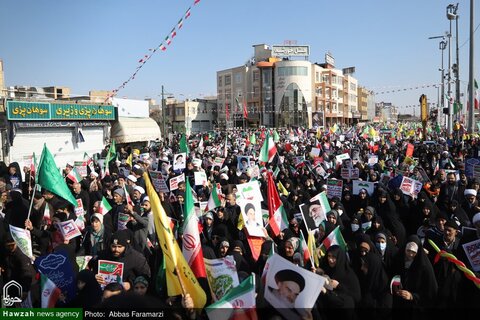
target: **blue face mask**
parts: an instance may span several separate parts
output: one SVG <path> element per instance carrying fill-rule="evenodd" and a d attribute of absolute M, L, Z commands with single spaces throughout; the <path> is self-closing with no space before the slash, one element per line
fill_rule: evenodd
<path fill-rule="evenodd" d="M 357 224 L 351 224 L 352 233 L 353 232 L 355 232 L 359 230 L 360 226 Z"/>
<path fill-rule="evenodd" d="M 387 244 L 385 243 L 376 243 L 376 247 L 382 252 L 384 252 L 386 248 Z"/>

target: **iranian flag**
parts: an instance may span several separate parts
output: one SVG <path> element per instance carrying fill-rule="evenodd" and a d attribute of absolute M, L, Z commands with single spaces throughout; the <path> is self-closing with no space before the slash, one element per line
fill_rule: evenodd
<path fill-rule="evenodd" d="M 54 308 L 56 303 L 58 300 L 61 293 L 61 290 L 56 286 L 54 282 L 50 280 L 47 276 L 41 274 L 41 308 Z"/>
<path fill-rule="evenodd" d="M 107 199 L 103 196 L 98 210 L 100 214 L 104 215 L 109 212 L 112 208 L 110 204 Z"/>
<path fill-rule="evenodd" d="M 134 206 L 133 202 L 128 191 L 127 190 L 126 185 L 125 183 L 123 188 L 125 193 L 125 195 L 127 204 L 132 205 L 130 206 Z"/>
<path fill-rule="evenodd" d="M 275 236 L 278 236 L 282 230 L 288 228 L 288 222 L 285 210 L 284 210 L 282 201 L 281 201 L 276 188 L 272 173 L 269 171 L 267 171 L 267 193 L 268 199 L 269 219 L 269 223 L 272 230 Z"/>
<path fill-rule="evenodd" d="M 81 176 L 78 172 L 76 168 L 75 167 L 68 173 L 67 178 L 68 178 L 75 183 L 79 183 L 83 178 Z"/>
<path fill-rule="evenodd" d="M 277 149 L 272 136 L 270 136 L 267 132 L 267 135 L 263 145 L 260 151 L 260 154 L 258 160 L 261 162 L 267 163 L 272 161 L 274 157 L 277 152 Z"/>
<path fill-rule="evenodd" d="M 269 269 L 270 263 L 270 259 L 274 254 L 275 252 L 274 247 L 274 243 L 272 240 L 272 245 L 267 258 L 264 268 L 262 272 L 261 279 L 262 284 L 265 286 L 266 282 L 266 277 Z"/>
<path fill-rule="evenodd" d="M 48 225 L 52 224 L 51 223 L 50 210 L 49 205 L 50 204 L 46 203 L 44 211 L 43 218 L 47 224 Z"/>
<path fill-rule="evenodd" d="M 198 220 L 195 210 L 192 189 L 191 190 L 189 179 L 186 179 L 185 206 L 185 220 L 183 226 L 183 231 L 182 252 L 186 260 L 197 278 L 206 278 L 206 272 L 199 233 Z"/>
<path fill-rule="evenodd" d="M 244 319 L 254 320 L 258 319 L 256 311 L 255 286 L 255 278 L 253 274 L 247 278 L 238 286 L 230 290 L 223 298 L 207 307 L 206 312 L 210 320 L 221 320 Z"/>
<path fill-rule="evenodd" d="M 35 177 L 36 173 L 37 162 L 36 159 L 35 153 L 33 153 L 30 165 L 30 175 L 31 179 Z"/>
<path fill-rule="evenodd" d="M 324 250 L 325 253 L 331 245 L 337 245 L 340 246 L 345 252 L 346 250 L 346 243 L 343 237 L 339 228 L 339 226 L 337 226 L 324 240 L 322 243 L 322 246 Z"/>
<path fill-rule="evenodd" d="M 304 265 L 307 264 L 308 261 L 310 261 L 312 266 L 314 266 L 313 260 L 308 248 L 308 246 L 302 231 L 300 229 L 300 252 L 303 256 L 304 261 Z"/>
<path fill-rule="evenodd" d="M 215 184 L 210 195 L 207 205 L 205 209 L 205 212 L 221 206 L 221 202 L 216 185 Z"/>

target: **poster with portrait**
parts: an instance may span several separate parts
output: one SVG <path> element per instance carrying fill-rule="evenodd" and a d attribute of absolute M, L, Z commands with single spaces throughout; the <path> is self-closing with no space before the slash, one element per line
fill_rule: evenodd
<path fill-rule="evenodd" d="M 81 233 L 78 227 L 72 219 L 66 221 L 58 223 L 58 227 L 60 230 L 65 240 L 70 240 L 78 236 L 81 236 Z"/>
<path fill-rule="evenodd" d="M 275 254 L 267 260 L 268 270 L 266 276 L 266 284 L 264 297 L 285 319 L 294 320 L 302 319 L 306 314 L 306 309 L 311 309 L 314 305 L 325 283 L 326 278 L 316 274 L 294 264 L 277 254 Z"/>
<path fill-rule="evenodd" d="M 250 158 L 246 156 L 237 156 L 237 170 L 242 172 L 246 172 L 251 165 L 250 162 Z"/>
<path fill-rule="evenodd" d="M 265 237 L 262 215 L 261 205 L 261 201 L 257 199 L 248 200 L 243 198 L 237 199 L 237 203 L 240 207 L 242 216 L 244 223 L 245 228 L 246 228 L 249 235 L 259 237 Z"/>
<path fill-rule="evenodd" d="M 150 176 L 153 186 L 154 184 L 155 190 L 158 192 L 167 193 L 170 191 L 169 190 L 164 177 L 163 176 L 161 172 L 155 171 L 150 171 Z"/>
<path fill-rule="evenodd" d="M 104 260 L 98 260 L 98 274 L 101 275 L 104 280 L 107 284 L 116 282 L 117 283 L 122 283 L 124 266 L 124 262 L 119 262 Z"/>
<path fill-rule="evenodd" d="M 173 169 L 174 171 L 186 169 L 186 153 L 178 153 L 180 154 L 175 154 L 173 160 Z"/>
<path fill-rule="evenodd" d="M 308 203 L 301 204 L 299 207 L 308 230 L 313 230 L 319 227 L 319 226 L 326 218 L 326 214 L 331 210 L 326 193 L 323 192 L 311 199 L 312 200 Z"/>
<path fill-rule="evenodd" d="M 361 160 L 360 155 L 360 150 L 358 149 L 353 149 L 349 152 L 351 153 L 351 157 L 353 164 L 355 164 L 359 162 Z"/>

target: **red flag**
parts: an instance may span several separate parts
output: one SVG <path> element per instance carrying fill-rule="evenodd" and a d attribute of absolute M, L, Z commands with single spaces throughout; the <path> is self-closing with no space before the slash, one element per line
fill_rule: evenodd
<path fill-rule="evenodd" d="M 230 117 L 229 110 L 228 102 L 227 97 L 225 103 L 226 121 L 228 121 Z"/>
<path fill-rule="evenodd" d="M 407 146 L 406 155 L 408 157 L 412 157 L 413 155 L 414 149 L 414 145 L 409 143 Z"/>
<path fill-rule="evenodd" d="M 195 0 L 194 3 L 195 6 L 197 4 L 201 1 L 199 0 Z"/>
<path fill-rule="evenodd" d="M 265 239 L 261 237 L 250 236 L 247 231 L 245 231 L 247 234 L 247 239 L 249 246 L 251 250 L 252 256 L 255 261 L 257 261 L 261 253 L 261 249 L 263 242 L 264 244 Z"/>
<path fill-rule="evenodd" d="M 246 120 L 248 117 L 248 113 L 247 106 L 245 98 L 243 100 L 243 115 Z"/>

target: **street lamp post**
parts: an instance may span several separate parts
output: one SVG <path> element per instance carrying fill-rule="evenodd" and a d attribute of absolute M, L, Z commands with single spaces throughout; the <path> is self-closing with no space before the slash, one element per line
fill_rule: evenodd
<path fill-rule="evenodd" d="M 446 15 L 449 22 L 449 32 L 448 36 L 449 40 L 448 42 L 449 52 L 448 82 L 448 92 L 447 92 L 449 100 L 448 103 L 449 103 L 448 132 L 451 135 L 453 131 L 453 119 L 454 115 L 453 112 L 454 110 L 452 102 L 452 93 L 451 89 L 452 79 L 452 48 L 451 44 L 452 32 L 452 20 L 457 20 L 457 55 L 457 64 L 455 69 L 458 70 L 458 24 L 457 15 L 458 3 L 455 5 L 449 4 L 446 9 Z M 459 92 L 459 84 L 460 83 L 456 82 L 456 91 L 457 95 L 455 101 L 458 106 L 460 93 Z M 456 77 L 457 82 L 458 80 L 458 71 L 454 71 Z"/>
<path fill-rule="evenodd" d="M 441 38 L 442 40 L 439 44 L 439 48 L 441 51 L 441 68 L 438 70 L 441 71 L 441 89 L 440 104 L 443 115 L 443 110 L 445 106 L 445 82 L 444 84 L 445 78 L 444 57 L 444 51 L 446 48 L 447 43 L 445 40 L 445 36 L 433 36 L 435 37 L 430 37 L 427 39 L 437 39 Z M 437 118 L 437 122 L 439 125 L 443 125 L 443 122 L 439 112 Z M 447 115 L 447 120 L 449 116 L 450 115 Z"/>

